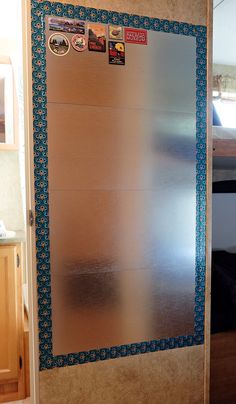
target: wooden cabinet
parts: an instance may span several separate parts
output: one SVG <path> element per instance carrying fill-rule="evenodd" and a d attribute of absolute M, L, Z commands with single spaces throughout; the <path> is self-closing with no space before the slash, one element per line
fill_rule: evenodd
<path fill-rule="evenodd" d="M 17 246 L 8 246 L 0 249 L 0 331 L 1 329 L 0 338 L 0 383 L 3 381 L 14 380 L 18 380 L 18 368 L 17 357 L 19 356 L 18 337 L 17 299 L 17 270 L 16 266 L 17 258 Z"/>
<path fill-rule="evenodd" d="M 24 347 L 23 318 L 24 310 L 23 306 L 22 289 L 21 247 L 19 243 L 14 245 L 1 245 L 0 248 L 0 403 L 14 400 L 24 398 Z"/>

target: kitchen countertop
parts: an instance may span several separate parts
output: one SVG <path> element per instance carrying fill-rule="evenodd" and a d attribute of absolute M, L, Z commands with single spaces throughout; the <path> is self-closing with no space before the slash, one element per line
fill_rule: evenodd
<path fill-rule="evenodd" d="M 23 231 L 18 231 L 14 237 L 10 238 L 0 238 L 0 245 L 7 245 L 11 244 L 20 243 L 25 241 L 25 232 Z"/>

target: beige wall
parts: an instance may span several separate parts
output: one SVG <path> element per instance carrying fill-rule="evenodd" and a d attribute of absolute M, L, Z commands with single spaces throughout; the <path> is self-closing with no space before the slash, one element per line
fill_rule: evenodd
<path fill-rule="evenodd" d="M 206 25 L 207 17 L 207 0 L 62 0 L 61 3 L 69 3 L 75 5 L 98 8 L 115 11 L 126 12 L 132 14 L 145 15 L 151 17 L 180 21 L 201 25 Z"/>
<path fill-rule="evenodd" d="M 20 23 L 15 24 L 17 18 L 20 19 L 15 6 L 11 16 L 11 23 L 13 28 L 6 32 L 0 31 L 0 59 L 10 60 L 12 65 L 13 72 L 14 94 L 14 135 L 17 143 L 19 142 L 19 151 L 0 150 L 0 220 L 4 221 L 7 230 L 24 231 L 25 226 L 24 219 L 24 213 L 23 200 L 24 190 L 23 167 L 24 161 L 23 138 L 24 136 L 22 118 L 22 108 L 23 103 L 22 98 L 22 72 L 21 67 L 22 63 L 21 58 L 21 40 L 19 39 Z M 6 10 L 2 3 L 0 5 L 0 11 L 2 18 L 6 18 Z M 16 6 L 18 0 L 16 0 L 14 5 Z"/>
<path fill-rule="evenodd" d="M 22 195 L 20 173 L 19 153 L 16 151 L 0 151 L 0 219 L 3 220 L 7 230 L 24 231 L 24 221 L 23 212 Z"/>
<path fill-rule="evenodd" d="M 40 404 L 162 404 L 203 404 L 204 354 L 203 346 L 199 346 L 148 354 L 101 362 L 92 363 L 84 365 L 62 368 L 41 372 L 40 377 L 40 393 L 41 399 Z"/>
<path fill-rule="evenodd" d="M 40 404 L 47 404 L 81 404 L 97 404 L 101 403 L 110 404 L 116 403 L 123 404 L 141 403 L 154 404 L 186 404 L 200 404 L 204 402 L 204 365 L 206 361 L 205 346 L 196 346 L 187 348 L 160 352 L 119 359 L 45 371 L 40 373 Z M 207 21 L 207 5 L 210 0 L 88 0 L 69 0 L 70 3 L 136 14 L 206 25 Z"/>

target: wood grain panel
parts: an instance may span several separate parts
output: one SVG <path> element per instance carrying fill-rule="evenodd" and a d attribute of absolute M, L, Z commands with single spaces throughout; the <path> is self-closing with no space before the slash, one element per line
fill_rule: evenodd
<path fill-rule="evenodd" d="M 13 246 L 0 247 L 0 316 L 0 362 L 0 383 L 4 383 L 8 381 L 17 381 L 18 379 L 19 348 L 18 341 L 19 336 L 17 318 L 17 279 L 16 260 L 17 248 Z"/>
<path fill-rule="evenodd" d="M 25 396 L 28 397 L 30 396 L 30 362 L 29 343 L 29 324 L 28 315 L 25 310 L 24 313 L 24 354 L 25 370 L 24 374 L 25 380 Z"/>
<path fill-rule="evenodd" d="M 232 139 L 222 140 L 218 139 L 214 139 L 213 142 L 213 157 L 236 157 L 236 140 Z"/>
<path fill-rule="evenodd" d="M 24 368 L 25 370 L 24 353 L 23 326 L 23 309 L 22 286 L 22 268 L 21 259 L 22 253 L 20 244 L 11 244 L 13 245 L 0 246 L 0 272 L 1 280 L 0 285 L 1 329 L 0 334 L 1 342 L 0 346 L 1 364 L 2 369 L 4 365 L 4 357 L 9 363 L 9 372 L 4 371 L 0 372 L 1 377 L 0 384 L 0 403 L 23 399 L 25 396 L 25 385 Z M 4 312 L 6 313 L 8 319 L 4 319 Z M 20 367 L 20 356 L 22 365 Z M 4 350 L 8 355 L 4 355 Z M 5 326 L 3 323 L 5 320 Z"/>
<path fill-rule="evenodd" d="M 210 399 L 211 404 L 236 404 L 236 330 L 220 333 L 212 335 L 211 340 L 211 384 L 210 389 L 211 401 Z"/>

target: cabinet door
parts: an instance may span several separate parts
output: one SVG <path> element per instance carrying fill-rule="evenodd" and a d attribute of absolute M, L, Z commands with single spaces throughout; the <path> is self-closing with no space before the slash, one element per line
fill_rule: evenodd
<path fill-rule="evenodd" d="M 18 379 L 19 350 L 19 346 L 17 312 L 17 246 L 1 246 L 0 249 L 0 383 L 10 382 Z"/>

